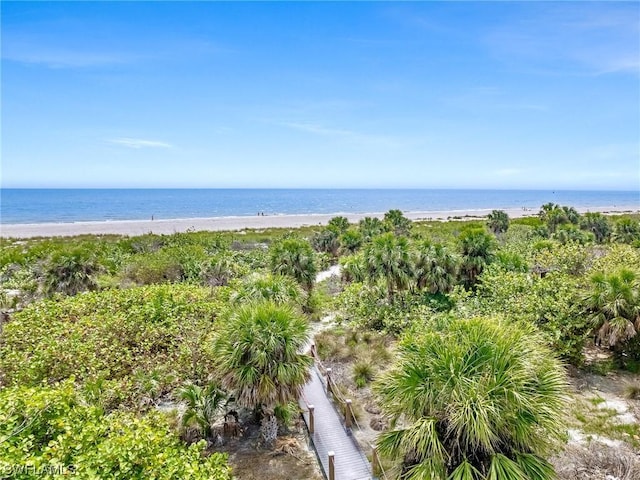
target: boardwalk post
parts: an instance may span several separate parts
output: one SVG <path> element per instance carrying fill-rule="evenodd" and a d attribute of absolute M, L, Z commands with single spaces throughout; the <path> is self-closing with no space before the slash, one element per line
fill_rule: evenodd
<path fill-rule="evenodd" d="M 381 472 L 381 469 L 380 460 L 378 456 L 377 448 L 376 446 L 372 446 L 372 472 L 375 477 L 379 476 Z"/>
<path fill-rule="evenodd" d="M 327 389 L 328 393 L 332 393 L 331 379 L 331 375 L 332 369 L 330 368 L 326 368 L 327 385 Z"/>
<path fill-rule="evenodd" d="M 310 434 L 314 434 L 314 405 L 308 405 L 309 419 L 309 430 Z"/>
<path fill-rule="evenodd" d="M 328 451 L 328 471 L 329 469 L 328 476 L 328 480 L 335 480 L 335 455 L 334 451 Z"/>
<path fill-rule="evenodd" d="M 312 356 L 314 359 L 316 356 L 316 347 L 314 343 L 313 342 L 310 346 L 311 357 Z"/>
<path fill-rule="evenodd" d="M 352 411 L 352 400 L 350 399 L 346 399 L 345 410 L 345 426 L 350 429 L 352 426 L 352 418 L 353 420 Z"/>

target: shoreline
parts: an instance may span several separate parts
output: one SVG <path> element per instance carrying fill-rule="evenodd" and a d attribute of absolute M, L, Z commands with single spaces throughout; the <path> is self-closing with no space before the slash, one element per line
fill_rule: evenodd
<path fill-rule="evenodd" d="M 162 219 L 154 220 L 114 220 L 53 223 L 0 224 L 0 238 L 11 238 L 58 237 L 84 235 L 114 235 L 133 236 L 151 233 L 158 234 L 168 234 L 191 231 L 235 231 L 247 229 L 286 228 L 297 228 L 308 226 L 326 225 L 330 219 L 336 216 L 344 216 L 353 224 L 367 216 L 380 218 L 384 217 L 384 212 L 359 213 L 340 213 L 328 214 L 290 214 L 259 216 L 236 216 L 197 218 Z M 471 220 L 486 217 L 493 209 L 476 209 L 403 212 L 406 217 L 412 220 Z M 594 212 L 609 214 L 640 213 L 640 209 L 612 206 L 601 207 L 575 207 L 579 213 Z M 503 208 L 510 218 L 519 218 L 537 215 L 538 210 L 519 208 Z"/>

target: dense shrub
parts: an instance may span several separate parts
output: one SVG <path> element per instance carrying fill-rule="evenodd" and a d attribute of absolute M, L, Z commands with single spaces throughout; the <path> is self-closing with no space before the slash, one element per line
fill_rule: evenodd
<path fill-rule="evenodd" d="M 113 388 L 120 394 L 120 400 L 136 402 L 146 395 L 158 396 L 176 386 L 179 378 L 183 380 L 200 380 L 207 375 L 207 359 L 202 340 L 212 330 L 215 315 L 222 309 L 222 303 L 211 297 L 210 289 L 184 286 L 155 286 L 93 293 L 36 303 L 16 314 L 4 327 L 4 341 L 0 351 L 0 367 L 7 385 L 36 385 L 43 381 L 54 382 L 73 376 L 80 382 L 104 380 L 111 382 L 99 388 Z M 148 380 L 157 383 L 153 392 L 141 391 Z"/>
<path fill-rule="evenodd" d="M 106 415 L 100 407 L 89 404 L 76 393 L 71 380 L 52 387 L 11 387 L 0 392 L 0 472 L 7 472 L 19 466 L 31 466 L 23 472 L 14 469 L 12 478 L 19 479 L 33 478 L 32 473 L 39 472 L 38 478 L 61 478 L 56 472 L 63 472 L 75 478 L 90 479 L 174 479 L 226 480 L 231 478 L 230 469 L 226 463 L 226 455 L 217 453 L 207 456 L 203 454 L 204 442 L 185 446 L 169 425 L 167 418 L 156 411 L 141 417 L 129 412 L 114 412 Z"/>

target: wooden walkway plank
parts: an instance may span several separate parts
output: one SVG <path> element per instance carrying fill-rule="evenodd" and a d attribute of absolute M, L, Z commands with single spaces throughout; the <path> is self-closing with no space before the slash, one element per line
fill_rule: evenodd
<path fill-rule="evenodd" d="M 351 435 L 344 427 L 341 419 L 333 405 L 327 396 L 319 374 L 314 366 L 311 373 L 311 380 L 304 387 L 303 396 L 300 400 L 300 404 L 304 411 L 305 421 L 309 424 L 307 405 L 314 405 L 314 432 L 311 436 L 325 473 L 328 477 L 328 451 L 335 451 L 335 472 L 336 480 L 368 480 L 372 478 L 370 465 L 366 457 Z"/>

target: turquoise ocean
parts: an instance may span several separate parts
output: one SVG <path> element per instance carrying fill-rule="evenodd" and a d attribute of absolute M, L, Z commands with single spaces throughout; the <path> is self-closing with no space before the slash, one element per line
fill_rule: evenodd
<path fill-rule="evenodd" d="M 324 214 L 384 212 L 393 208 L 405 211 L 457 211 L 483 209 L 527 208 L 537 211 L 542 204 L 551 202 L 583 208 L 613 207 L 617 210 L 640 210 L 640 191 L 486 190 L 422 189 L 0 189 L 0 220 L 1 224 L 126 220 L 163 219 L 238 216 L 296 214 Z"/>

